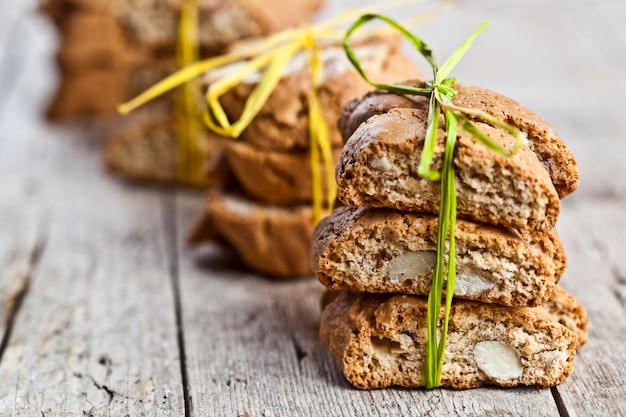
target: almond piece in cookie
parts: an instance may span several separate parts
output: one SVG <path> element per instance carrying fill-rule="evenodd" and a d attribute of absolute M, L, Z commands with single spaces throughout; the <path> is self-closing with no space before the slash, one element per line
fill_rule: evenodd
<path fill-rule="evenodd" d="M 377 293 L 398 293 L 428 295 L 431 288 L 436 256 L 437 226 L 438 220 L 434 215 L 398 211 L 391 209 L 367 207 L 340 207 L 318 225 L 314 234 L 311 255 L 312 268 L 323 285 L 334 290 L 348 289 L 354 291 Z M 456 228 L 456 283 L 454 293 L 455 297 L 511 306 L 537 306 L 546 301 L 563 272 L 566 264 L 563 246 L 554 231 L 521 234 L 511 230 L 459 219 Z"/>
<path fill-rule="evenodd" d="M 547 387 L 561 383 L 571 373 L 577 345 L 577 334 L 560 324 L 541 308 L 514 308 L 457 299 L 452 305 L 445 356 L 441 378 L 441 386 L 461 389 L 487 385 L 510 387 L 521 385 Z M 368 389 L 393 386 L 420 387 L 427 339 L 427 299 L 421 296 L 355 293 L 344 291 L 323 310 L 320 331 L 320 339 L 328 347 L 347 380 L 357 388 Z"/>
<path fill-rule="evenodd" d="M 383 114 L 373 116 L 359 126 L 349 138 L 340 156 L 336 172 L 340 200 L 347 206 L 361 206 L 368 205 L 394 208 L 399 210 L 438 213 L 440 194 L 439 182 L 434 182 L 418 176 L 417 171 L 425 137 L 428 113 L 427 109 L 408 109 L 397 108 Z M 454 159 L 458 216 L 479 222 L 528 230 L 547 231 L 554 228 L 560 209 L 560 200 L 548 174 L 533 152 L 526 145 L 512 157 L 505 157 L 477 142 L 467 132 L 459 130 L 457 146 Z M 497 143 L 506 149 L 513 149 L 517 139 L 507 133 L 486 124 L 477 122 L 477 126 Z M 444 126 L 440 124 L 432 169 L 439 169 L 441 165 L 445 138 Z"/>

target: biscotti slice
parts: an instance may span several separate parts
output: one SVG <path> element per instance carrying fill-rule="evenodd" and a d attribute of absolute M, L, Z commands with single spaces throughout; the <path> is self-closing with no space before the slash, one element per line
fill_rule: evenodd
<path fill-rule="evenodd" d="M 391 209 L 367 207 L 340 207 L 319 223 L 314 233 L 311 254 L 312 269 L 322 284 L 333 290 L 348 289 L 354 291 L 377 293 L 429 294 L 436 260 L 438 219 L 435 215 L 398 211 Z M 456 226 L 456 282 L 454 293 L 456 297 L 511 306 L 538 306 L 547 300 L 565 268 L 566 261 L 563 247 L 554 231 L 523 234 L 510 230 L 459 219 Z"/>
<path fill-rule="evenodd" d="M 425 136 L 428 114 L 426 97 L 424 109 L 394 109 L 384 114 L 373 116 L 359 126 L 348 140 L 340 156 L 336 172 L 339 198 L 345 205 L 353 206 L 369 205 L 411 211 L 438 213 L 440 196 L 440 184 L 420 177 L 417 173 Z M 532 151 L 524 145 L 513 157 L 502 156 L 473 139 L 467 132 L 459 130 L 454 160 L 458 216 L 479 222 L 522 229 L 545 231 L 553 229 L 560 210 L 560 200 L 547 172 Z M 497 143 L 506 149 L 512 149 L 516 142 L 515 138 L 502 130 L 477 122 L 477 127 L 487 134 Z M 432 168 L 440 169 L 442 161 L 446 132 L 440 124 Z"/>
<path fill-rule="evenodd" d="M 457 299 L 452 306 L 440 386 L 461 389 L 487 385 L 509 387 L 523 385 L 546 387 L 561 383 L 571 373 L 577 345 L 577 335 L 560 324 L 541 308 L 508 307 Z M 329 349 L 349 382 L 357 388 L 368 389 L 392 386 L 421 387 L 427 332 L 427 299 L 421 296 L 354 293 L 345 291 L 322 312 L 320 338 Z"/>
<path fill-rule="evenodd" d="M 452 101 L 457 105 L 482 110 L 503 121 L 516 127 L 527 136 L 529 149 L 533 150 L 542 164 L 547 170 L 561 199 L 577 190 L 579 174 L 576 161 L 572 153 L 562 140 L 544 120 L 517 102 L 498 93 L 479 87 L 456 83 L 452 86 L 457 92 Z M 340 130 L 345 138 L 351 136 L 358 126 L 374 115 L 386 113 L 395 108 L 423 108 L 424 104 L 423 100 L 408 96 L 403 96 L 381 91 L 374 91 L 367 94 L 362 98 L 356 99 L 346 105 L 339 122 Z M 416 86 L 424 86 L 421 81 L 409 81 L 401 83 Z"/>
<path fill-rule="evenodd" d="M 228 163 L 237 179 L 245 190 L 247 194 L 267 204 L 290 205 L 308 203 L 312 202 L 312 190 L 311 157 L 309 152 L 276 152 L 260 149 L 241 141 L 228 141 L 226 152 Z M 324 190 L 326 187 L 325 167 L 320 157 L 319 168 Z M 331 168 L 334 171 L 341 149 L 336 147 L 333 151 L 333 164 Z M 321 195 L 326 198 L 326 191 Z"/>
<path fill-rule="evenodd" d="M 216 230 L 235 250 L 246 265 L 253 270 L 271 276 L 281 278 L 293 278 L 311 275 L 308 257 L 313 229 L 313 212 L 310 205 L 287 207 L 265 205 L 241 196 L 226 193 L 210 192 L 207 197 L 207 211 L 213 220 Z"/>
<path fill-rule="evenodd" d="M 204 145 L 202 151 L 205 161 L 200 168 L 202 172 L 196 177 L 193 183 L 185 184 L 178 174 L 178 153 L 174 122 L 162 122 L 126 129 L 117 133 L 108 139 L 104 151 L 104 161 L 107 168 L 112 172 L 126 179 L 133 181 L 152 183 L 192 185 L 198 187 L 215 186 L 226 187 L 230 180 L 230 173 L 224 157 L 225 139 L 203 131 L 203 137 Z"/>
<path fill-rule="evenodd" d="M 311 88 L 311 77 L 305 53 L 301 52 L 295 56 L 285 70 L 283 76 L 257 116 L 242 133 L 241 140 L 251 144 L 260 149 L 278 152 L 286 152 L 294 150 L 306 151 L 310 148 L 309 135 L 308 100 Z M 324 45 L 320 54 L 323 64 L 321 79 L 317 92 L 323 114 L 329 130 L 329 139 L 333 148 L 344 146 L 336 124 L 344 105 L 350 100 L 360 96 L 371 89 L 349 62 L 342 47 L 336 44 Z M 374 37 L 360 42 L 354 49 L 363 66 L 374 79 L 403 79 L 420 75 L 414 63 L 401 53 L 401 45 L 397 37 Z M 220 102 L 231 120 L 238 120 L 251 93 L 260 81 L 260 74 L 253 74 L 220 98 Z M 220 77 L 230 73 L 241 64 L 234 64 L 207 73 L 204 80 L 208 86 Z"/>

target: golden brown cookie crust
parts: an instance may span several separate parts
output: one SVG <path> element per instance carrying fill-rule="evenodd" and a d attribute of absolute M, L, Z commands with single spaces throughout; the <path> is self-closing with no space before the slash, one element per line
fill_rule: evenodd
<path fill-rule="evenodd" d="M 241 135 L 242 140 L 260 149 L 282 152 L 294 150 L 305 151 L 309 149 L 308 95 L 311 89 L 311 77 L 307 67 L 283 76 L 257 116 Z M 337 126 L 337 121 L 345 104 L 350 100 L 360 96 L 372 89 L 351 66 L 339 45 L 328 45 L 323 48 L 329 59 L 325 63 L 326 73 L 330 74 L 321 84 L 318 89 L 318 96 L 329 131 L 329 138 L 333 148 L 342 147 L 343 141 Z M 403 79 L 419 75 L 417 68 L 400 50 L 400 43 L 397 37 L 378 37 L 362 41 L 362 48 L 356 47 L 356 51 L 372 57 L 371 63 L 367 68 L 373 80 L 384 80 Z M 245 103 L 253 89 L 257 86 L 257 82 L 246 82 L 238 85 L 219 99 L 230 119 L 235 120 L 240 117 Z M 208 83 L 216 75 L 209 73 L 205 79 Z M 340 66 L 346 69 L 333 74 L 333 69 Z"/>
<path fill-rule="evenodd" d="M 312 189 L 311 158 L 309 152 L 277 152 L 262 150 L 244 142 L 238 141 L 229 141 L 227 148 L 227 156 L 228 162 L 239 182 L 245 190 L 247 194 L 264 203 L 282 205 L 292 205 L 308 203 L 312 202 Z M 323 187 L 323 197 L 326 197 L 325 167 L 320 158 L 319 168 L 321 175 Z M 333 150 L 333 164 L 331 168 L 333 172 L 341 150 L 338 148 Z"/>
<path fill-rule="evenodd" d="M 572 153 L 562 140 L 544 120 L 517 102 L 498 93 L 479 87 L 456 83 L 452 86 L 457 90 L 457 94 L 452 100 L 455 105 L 483 110 L 497 118 L 516 127 L 527 135 L 529 148 L 536 153 L 539 160 L 548 172 L 561 199 L 577 190 L 579 174 L 576 161 Z M 417 108 L 426 109 L 427 103 L 423 99 L 416 97 L 402 96 L 380 91 L 367 93 L 363 98 L 354 100 L 346 105 L 339 122 L 340 130 L 346 139 L 354 132 L 359 125 L 374 115 L 383 114 L 395 108 Z M 419 81 L 407 81 L 400 84 L 419 86 L 424 85 Z"/>
<path fill-rule="evenodd" d="M 219 234 L 227 240 L 248 267 L 263 274 L 279 278 L 296 278 L 311 275 L 308 259 L 311 236 L 313 232 L 312 210 L 310 206 L 283 207 L 266 205 L 234 195 L 212 192 L 207 195 L 207 209 Z"/>
<path fill-rule="evenodd" d="M 174 122 L 170 120 L 158 123 L 152 123 L 140 126 L 124 129 L 109 137 L 105 145 L 103 156 L 105 165 L 109 171 L 125 179 L 136 182 L 187 185 L 204 188 L 210 186 L 221 188 L 227 188 L 232 180 L 230 171 L 225 161 L 225 147 L 227 139 L 219 137 L 209 132 L 202 132 L 205 146 L 200 150 L 203 154 L 205 161 L 201 169 L 207 175 L 201 175 L 192 185 L 182 182 L 178 174 L 178 153 Z"/>
<path fill-rule="evenodd" d="M 580 302 L 560 286 L 556 286 L 553 290 L 548 300 L 542 304 L 542 307 L 558 322 L 576 333 L 578 342 L 577 348 L 580 349 L 586 342 L 588 337 L 587 332 L 588 319 L 586 311 Z"/>
<path fill-rule="evenodd" d="M 323 4 L 323 0 L 308 0 L 296 2 L 288 0 L 274 0 L 262 2 L 247 0 L 200 0 L 199 5 L 199 41 L 204 50 L 212 54 L 222 52 L 228 44 L 240 39 L 267 35 L 282 29 L 306 23 Z M 178 23 L 182 0 L 137 0 L 133 1 L 121 0 L 47 0 L 43 8 L 60 26 L 64 26 L 66 18 L 74 13 L 102 14 L 112 16 L 123 25 L 128 42 L 133 45 L 163 51 L 173 52 L 178 38 Z"/>
<path fill-rule="evenodd" d="M 576 334 L 557 322 L 541 308 L 514 308 L 457 299 L 452 305 L 446 351 L 440 386 L 462 389 L 486 385 L 510 386 L 525 385 L 547 387 L 561 383 L 572 371 L 577 343 Z M 327 306 L 322 315 L 320 338 L 329 349 L 349 382 L 357 388 L 368 389 L 392 386 L 421 387 L 427 329 L 427 302 L 425 297 L 402 295 L 352 293 L 345 291 Z M 519 377 L 505 378 L 490 376 L 477 365 L 474 352 L 476 344 L 485 341 L 503 342 L 518 355 L 523 370 Z"/>
<path fill-rule="evenodd" d="M 397 109 L 370 118 L 355 131 L 347 142 L 340 156 L 336 172 L 339 198 L 345 205 L 387 207 L 409 211 L 438 213 L 440 189 L 439 182 L 432 182 L 417 175 L 419 161 L 426 131 L 427 111 L 422 109 Z M 498 154 L 477 142 L 466 131 L 460 131 L 454 159 L 457 193 L 457 212 L 459 217 L 490 224 L 529 230 L 546 231 L 554 228 L 560 209 L 560 201 L 548 174 L 531 150 L 525 146 L 513 156 L 508 158 Z M 495 141 L 506 149 L 512 149 L 517 140 L 503 131 L 481 123 L 475 124 Z M 440 170 L 445 140 L 444 126 L 440 124 L 437 136 L 437 143 L 431 168 Z"/>

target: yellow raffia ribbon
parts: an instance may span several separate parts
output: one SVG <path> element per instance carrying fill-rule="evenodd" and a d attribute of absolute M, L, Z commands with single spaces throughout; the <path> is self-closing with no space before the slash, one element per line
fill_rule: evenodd
<path fill-rule="evenodd" d="M 203 150 L 203 129 L 199 120 L 199 87 L 196 80 L 188 80 L 177 93 L 175 109 L 175 120 L 177 147 L 177 177 L 180 182 L 193 185 L 202 185 L 205 181 L 202 168 L 204 164 L 205 154 Z M 180 16 L 177 56 L 177 67 L 183 68 L 190 64 L 199 60 L 198 29 L 198 0 L 185 0 L 182 5 Z"/>
<path fill-rule="evenodd" d="M 320 47 L 316 44 L 312 34 L 306 38 L 306 43 L 307 59 L 311 70 L 312 84 L 308 99 L 309 112 L 310 153 L 311 163 L 313 206 L 313 213 L 314 223 L 317 224 L 321 218 L 322 212 L 322 182 L 319 170 L 319 151 L 321 151 L 323 163 L 325 167 L 327 194 L 327 206 L 328 212 L 332 212 L 335 199 L 337 195 L 337 188 L 334 176 L 334 163 L 327 125 L 324 120 L 317 92 L 320 83 L 323 66 L 320 56 Z"/>
<path fill-rule="evenodd" d="M 238 138 L 262 108 L 282 77 L 286 67 L 298 53 L 305 52 L 312 79 L 312 87 L 308 97 L 312 186 L 314 222 L 320 221 L 323 210 L 323 183 L 320 171 L 320 152 L 325 172 L 327 210 L 331 211 L 337 194 L 334 172 L 334 164 L 327 124 L 323 116 L 317 93 L 323 67 L 320 56 L 319 44 L 325 42 L 339 42 L 345 33 L 344 27 L 365 12 L 391 10 L 404 6 L 422 3 L 429 0 L 398 0 L 374 5 L 364 9 L 349 10 L 323 22 L 308 27 L 284 30 L 248 47 L 234 52 L 189 64 L 128 102 L 118 106 L 119 113 L 125 114 L 168 91 L 181 85 L 188 85 L 190 81 L 211 70 L 239 62 L 246 61 L 241 67 L 211 83 L 206 94 L 206 109 L 202 118 L 207 127 L 222 136 Z M 244 81 L 246 77 L 259 72 L 263 73 L 260 81 L 255 87 L 246 101 L 241 115 L 238 120 L 231 122 L 219 101 L 220 97 Z M 451 0 L 444 0 L 425 13 L 410 20 L 410 24 L 419 23 L 450 6 Z M 375 29 L 362 33 L 362 37 L 391 34 L 392 29 Z M 181 27 L 185 26 L 185 13 L 181 17 Z M 185 43 L 184 37 L 181 31 L 181 44 Z M 192 143 L 187 138 L 181 143 Z"/>

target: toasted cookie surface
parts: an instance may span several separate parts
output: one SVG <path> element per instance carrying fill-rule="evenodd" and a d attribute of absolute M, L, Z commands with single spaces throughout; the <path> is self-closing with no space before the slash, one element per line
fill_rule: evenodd
<path fill-rule="evenodd" d="M 208 194 L 206 203 L 208 212 L 218 233 L 234 248 L 247 266 L 256 271 L 275 277 L 289 278 L 305 276 L 311 274 L 308 258 L 312 233 L 313 233 L 312 208 L 308 205 L 292 207 L 285 207 L 266 205 L 236 195 L 214 192 Z"/>
<path fill-rule="evenodd" d="M 226 155 L 230 166 L 241 185 L 249 195 L 263 202 L 270 204 L 289 205 L 307 203 L 312 202 L 312 190 L 311 157 L 309 152 L 277 152 L 260 149 L 241 141 L 230 141 L 227 146 Z M 333 153 L 333 171 L 340 152 L 341 148 L 334 148 Z M 320 158 L 319 167 L 321 173 L 326 169 Z M 325 180 L 326 176 L 321 174 L 324 190 L 326 186 Z M 323 192 L 323 198 L 327 193 Z"/>
<path fill-rule="evenodd" d="M 283 152 L 294 150 L 304 151 L 310 148 L 309 138 L 308 97 L 311 91 L 311 77 L 305 55 L 301 53 L 294 57 L 274 90 L 258 114 L 242 133 L 241 139 L 261 149 Z M 328 127 L 329 139 L 333 148 L 341 147 L 344 143 L 337 127 L 337 121 L 345 104 L 349 101 L 366 93 L 372 89 L 352 67 L 340 45 L 325 45 L 320 54 L 324 67 L 317 93 L 323 115 Z M 356 53 L 371 73 L 372 77 L 384 79 L 403 79 L 419 75 L 417 68 L 400 50 L 400 43 L 397 37 L 378 37 L 368 39 L 355 48 Z M 260 75 L 256 74 L 235 87 L 219 99 L 231 121 L 239 118 L 250 95 L 260 80 Z M 222 75 L 236 68 L 236 64 L 207 74 L 204 81 L 209 84 Z"/>
<path fill-rule="evenodd" d="M 323 285 L 333 290 L 348 289 L 354 291 L 377 293 L 397 293 L 429 295 L 436 257 L 437 217 L 433 215 L 398 211 L 391 209 L 367 207 L 340 207 L 318 225 L 314 234 L 311 255 L 312 268 Z M 499 228 L 459 219 L 456 229 L 456 275 L 455 297 L 513 306 L 536 306 L 546 301 L 565 268 L 565 254 L 561 243 L 553 231 L 521 234 L 509 229 Z"/>
<path fill-rule="evenodd" d="M 541 308 L 514 308 L 457 299 L 451 310 L 449 330 L 440 386 L 460 389 L 486 385 L 510 386 L 525 385 L 548 387 L 562 382 L 571 372 L 577 344 L 577 334 L 560 324 Z M 421 387 L 427 331 L 427 302 L 425 297 L 402 295 L 376 295 L 343 291 L 323 312 L 320 333 L 321 340 L 329 349 L 349 382 L 356 387 L 366 389 L 392 386 Z"/>
<path fill-rule="evenodd" d="M 556 286 L 553 290 L 548 300 L 541 305 L 551 316 L 561 324 L 573 331 L 577 334 L 578 348 L 582 347 L 587 342 L 587 329 L 588 319 L 586 311 L 580 302 L 560 286 Z"/>
<path fill-rule="evenodd" d="M 122 130 L 112 135 L 106 143 L 103 156 L 105 164 L 110 171 L 128 180 L 141 182 L 192 185 L 198 187 L 214 186 L 225 189 L 231 180 L 230 169 L 226 166 L 225 151 L 226 139 L 217 136 L 209 132 L 202 132 L 203 138 L 203 147 L 199 150 L 202 154 L 205 161 L 193 184 L 187 184 L 180 177 L 178 171 L 178 143 L 176 139 L 174 121 L 167 121 L 159 123 L 151 123 Z"/>
<path fill-rule="evenodd" d="M 373 116 L 359 126 L 347 142 L 340 156 L 336 172 L 340 200 L 347 206 L 359 206 L 368 205 L 394 208 L 399 210 L 438 213 L 440 188 L 439 183 L 422 178 L 417 173 L 426 130 L 428 112 L 423 109 L 393 109 L 386 113 Z M 458 216 L 480 222 L 519 229 L 550 230 L 554 227 L 560 210 L 560 200 L 547 172 L 530 148 L 524 147 L 512 157 L 505 157 L 477 142 L 466 132 L 460 131 L 454 159 Z M 517 140 L 503 131 L 481 123 L 475 124 L 505 149 L 512 149 Z M 445 129 L 440 124 L 432 169 L 439 169 L 441 165 L 445 138 Z"/>
<path fill-rule="evenodd" d="M 528 145 L 548 172 L 561 199 L 577 190 L 579 174 L 576 161 L 571 151 L 549 125 L 541 118 L 514 100 L 495 92 L 478 87 L 456 83 L 452 86 L 457 92 L 452 101 L 455 105 L 482 110 L 524 132 L 528 140 Z M 357 128 L 361 124 L 374 115 L 383 114 L 395 108 L 406 108 L 427 109 L 427 104 L 423 99 L 416 97 L 402 96 L 380 91 L 375 91 L 367 94 L 362 98 L 354 100 L 347 104 L 340 119 L 339 124 L 342 135 L 347 139 Z M 407 81 L 402 84 L 421 86 L 421 81 Z"/>

